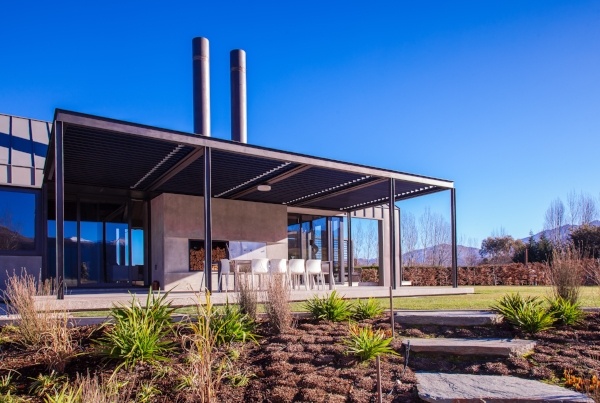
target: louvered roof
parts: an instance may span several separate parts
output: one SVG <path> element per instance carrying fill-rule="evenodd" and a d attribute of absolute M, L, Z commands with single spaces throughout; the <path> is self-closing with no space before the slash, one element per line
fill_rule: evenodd
<path fill-rule="evenodd" d="M 345 212 L 388 203 L 390 193 L 389 184 L 392 178 L 395 182 L 395 201 L 445 190 L 454 187 L 450 181 L 294 153 L 142 125 L 57 109 L 54 120 L 63 122 L 64 164 L 64 183 L 145 192 L 150 194 L 173 193 L 203 196 L 204 184 L 204 149 L 209 146 L 211 152 L 211 169 L 212 197 L 305 207 Z M 44 180 L 52 180 L 54 161 L 54 144 L 55 134 L 52 130 Z M 257 185 L 268 184 L 272 187 L 268 192 L 257 191 Z"/>

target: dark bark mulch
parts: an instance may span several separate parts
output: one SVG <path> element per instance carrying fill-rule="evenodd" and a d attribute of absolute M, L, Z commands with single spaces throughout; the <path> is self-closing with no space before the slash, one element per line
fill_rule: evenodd
<path fill-rule="evenodd" d="M 240 354 L 234 366 L 253 376 L 247 386 L 236 387 L 226 381 L 218 392 L 220 402 L 376 402 L 376 373 L 375 362 L 364 364 L 345 354 L 340 342 L 348 333 L 348 323 L 318 322 L 302 319 L 290 331 L 281 335 L 272 335 L 264 323 L 260 329 L 261 337 L 258 344 L 251 343 L 235 347 Z M 555 329 L 540 333 L 535 338 L 538 343 L 534 353 L 528 356 L 505 359 L 493 357 L 450 357 L 437 355 L 409 353 L 408 367 L 404 370 L 405 356 L 399 339 L 409 337 L 524 337 L 507 326 L 459 328 L 443 326 L 396 327 L 399 336 L 392 346 L 402 355 L 385 357 L 381 359 L 382 381 L 385 402 L 417 402 L 414 371 L 427 371 L 476 374 L 509 375 L 557 382 L 562 378 L 564 370 L 572 370 L 573 374 L 587 378 L 600 372 L 600 313 L 590 313 L 582 324 L 569 329 Z M 187 364 L 182 350 L 178 349 L 168 362 L 162 363 L 158 367 L 142 364 L 129 371 L 121 370 L 119 379 L 131 381 L 133 397 L 137 385 L 152 381 L 161 394 L 152 401 L 162 402 L 193 401 L 193 397 L 174 390 Z M 13 343 L 2 343 L 0 347 L 0 376 L 11 370 L 17 371 L 16 383 L 20 394 L 26 394 L 32 378 L 47 371 L 43 363 L 43 352 L 28 351 Z M 70 361 L 65 371 L 71 381 L 78 374 L 93 373 L 109 377 L 117 364 L 113 362 L 106 362 L 94 353 L 93 341 L 100 335 L 95 328 L 86 327 L 75 330 L 80 349 L 79 354 Z M 370 322 L 376 327 L 390 330 L 388 318 Z M 33 402 L 42 400 L 34 397 Z"/>

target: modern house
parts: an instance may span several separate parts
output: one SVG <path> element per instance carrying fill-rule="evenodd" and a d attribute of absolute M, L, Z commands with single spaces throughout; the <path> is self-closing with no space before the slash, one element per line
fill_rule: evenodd
<path fill-rule="evenodd" d="M 219 258 L 246 259 L 257 257 L 280 258 L 317 258 L 331 263 L 337 282 L 347 281 L 347 272 L 352 270 L 352 249 L 347 247 L 352 216 L 378 220 L 380 285 L 396 287 L 402 285 L 399 214 L 394 202 L 442 191 L 450 191 L 454 285 L 456 281 L 455 191 L 454 182 L 246 144 L 245 59 L 244 51 L 232 51 L 232 140 L 210 138 L 210 108 L 208 86 L 208 42 L 202 37 L 193 40 L 195 133 L 186 133 L 57 109 L 52 122 L 42 122 L 0 114 L 0 280 L 5 271 L 25 267 L 31 272 L 41 269 L 42 278 L 60 278 L 67 287 L 118 287 L 147 286 L 155 281 L 163 289 L 199 290 L 202 284 L 211 290 L 216 288 L 216 277 L 203 275 Z"/>

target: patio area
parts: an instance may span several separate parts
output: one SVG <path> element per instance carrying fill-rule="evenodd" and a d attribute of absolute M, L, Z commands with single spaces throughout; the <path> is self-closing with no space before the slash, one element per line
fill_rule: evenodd
<path fill-rule="evenodd" d="M 145 303 L 148 289 L 140 288 L 132 290 L 116 290 L 112 289 L 100 290 L 68 290 L 63 300 L 58 300 L 54 297 L 37 297 L 38 302 L 45 307 L 53 307 L 66 309 L 70 311 L 103 310 L 109 309 L 116 304 L 123 303 L 127 304 L 131 302 L 132 295 L 136 297 L 141 304 Z M 426 287 L 402 286 L 392 291 L 394 297 L 409 297 L 455 295 L 474 294 L 474 287 Z M 338 285 L 335 290 L 344 297 L 349 299 L 360 298 L 389 298 L 390 287 L 374 286 L 342 286 Z M 195 305 L 198 295 L 203 302 L 205 293 L 199 293 L 179 291 L 169 293 L 168 300 L 176 307 Z M 303 301 L 311 298 L 316 295 L 324 296 L 332 292 L 328 290 L 291 290 L 290 301 Z M 237 293 L 231 291 L 227 292 L 216 292 L 211 295 L 213 304 L 224 304 L 228 300 L 235 303 Z"/>

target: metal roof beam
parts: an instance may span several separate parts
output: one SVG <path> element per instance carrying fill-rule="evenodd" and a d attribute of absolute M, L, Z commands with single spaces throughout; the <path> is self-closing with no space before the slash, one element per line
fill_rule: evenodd
<path fill-rule="evenodd" d="M 340 208 L 340 211 L 352 212 L 354 211 L 377 206 L 382 206 L 388 203 L 389 196 L 379 199 L 372 202 L 368 202 L 359 205 L 342 208 Z M 407 200 L 413 198 L 448 190 L 447 188 L 435 187 L 427 190 L 421 191 L 416 191 L 407 196 L 399 198 L 397 193 L 395 202 L 400 201 Z"/>
<path fill-rule="evenodd" d="M 301 165 L 291 170 L 276 176 L 273 178 L 266 181 L 271 185 L 282 181 L 290 178 L 294 176 L 311 168 L 311 166 L 307 165 Z M 234 194 L 228 197 L 230 199 L 237 199 L 244 196 L 256 192 L 255 184 L 254 184 L 249 188 Z M 255 183 L 260 182 L 258 179 Z"/>
<path fill-rule="evenodd" d="M 323 200 L 333 197 L 356 191 L 376 185 L 388 181 L 387 179 L 378 179 L 370 182 L 364 183 L 331 193 L 316 197 L 303 200 L 297 203 L 287 204 L 290 206 L 300 207 L 309 204 Z"/>
<path fill-rule="evenodd" d="M 154 191 L 167 182 L 175 176 L 181 172 L 195 161 L 204 155 L 204 148 L 196 148 L 169 170 L 162 175 L 149 185 L 145 190 L 148 191 Z"/>

